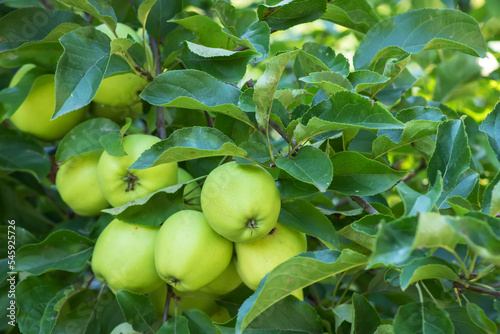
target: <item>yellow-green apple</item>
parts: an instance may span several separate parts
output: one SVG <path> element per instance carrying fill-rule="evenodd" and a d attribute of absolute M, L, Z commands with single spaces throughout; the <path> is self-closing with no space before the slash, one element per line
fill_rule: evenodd
<path fill-rule="evenodd" d="M 236 289 L 242 282 L 241 278 L 240 278 L 236 269 L 236 261 L 233 259 L 225 271 L 218 277 L 213 281 L 199 290 L 201 292 L 210 293 L 208 294 L 219 296 L 223 296 Z"/>
<path fill-rule="evenodd" d="M 248 242 L 259 239 L 269 233 L 276 223 L 279 215 L 281 204 L 279 192 L 273 177 L 263 168 L 257 165 L 239 164 L 235 162 L 231 162 L 222 165 L 211 171 L 204 183 L 201 195 L 201 205 L 208 222 L 217 233 L 234 242 Z"/>

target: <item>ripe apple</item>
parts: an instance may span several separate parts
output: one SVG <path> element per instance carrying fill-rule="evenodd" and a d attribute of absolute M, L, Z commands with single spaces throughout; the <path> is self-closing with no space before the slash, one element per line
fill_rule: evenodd
<path fill-rule="evenodd" d="M 63 201 L 76 213 L 82 216 L 92 216 L 99 215 L 101 210 L 109 207 L 109 204 L 100 190 L 98 185 L 97 176 L 97 164 L 103 151 L 93 151 L 73 156 L 68 159 L 60 166 L 56 176 L 56 185 Z"/>
<path fill-rule="evenodd" d="M 192 182 L 184 187 L 183 195 L 185 201 L 189 201 L 189 204 L 185 204 L 184 208 L 188 209 L 201 211 L 199 195 L 201 195 L 201 190 L 197 182 Z M 178 167 L 178 184 L 186 183 L 194 179 L 185 169 Z"/>
<path fill-rule="evenodd" d="M 157 270 L 160 277 L 180 291 L 196 291 L 213 281 L 225 271 L 231 261 L 233 249 L 233 244 L 216 233 L 207 222 L 202 212 L 191 210 L 183 210 L 174 214 L 167 219 L 160 229 L 155 246 L 155 261 Z"/>
<path fill-rule="evenodd" d="M 92 258 L 92 269 L 97 279 L 106 284 L 115 292 L 122 289 L 141 294 L 150 293 L 165 284 L 157 274 L 154 262 L 154 244 L 160 227 L 144 226 L 126 223 L 119 220 L 115 219 L 102 231 L 96 242 Z"/>
<path fill-rule="evenodd" d="M 134 73 L 123 73 L 110 76 L 103 79 L 96 94 L 92 100 L 96 103 L 102 104 L 113 107 L 124 107 L 140 103 L 140 93 L 148 83 L 146 79 Z M 142 45 L 143 41 L 142 40 L 133 29 L 122 23 L 118 23 L 115 31 L 119 38 L 126 38 L 130 35 L 134 41 Z M 104 23 L 95 28 L 108 35 L 108 36 L 113 41 L 116 37 L 112 32 Z"/>
<path fill-rule="evenodd" d="M 241 164 L 231 162 L 222 165 L 213 170 L 208 176 L 204 184 L 201 195 L 201 205 L 208 222 L 217 233 L 230 240 L 237 243 L 248 242 L 259 239 L 269 233 L 276 223 L 279 215 L 281 204 L 279 192 L 274 180 L 270 174 L 260 166 Z"/>
<path fill-rule="evenodd" d="M 268 234 L 264 237 L 252 242 L 246 243 L 236 243 L 235 248 L 237 259 L 236 264 L 237 272 L 245 284 L 253 290 L 257 289 L 262 278 L 274 268 L 286 260 L 307 250 L 307 242 L 305 234 L 287 227 L 281 223 L 277 223 L 276 227 Z M 303 300 L 302 290 L 297 290 L 292 294 Z"/>
<path fill-rule="evenodd" d="M 96 117 L 107 118 L 119 124 L 124 124 L 127 117 L 134 119 L 138 119 L 139 115 L 143 114 L 143 110 L 142 103 L 137 103 L 130 106 L 118 107 L 109 106 L 104 104 L 92 102 L 90 105 L 90 113 Z"/>
<path fill-rule="evenodd" d="M 55 110 L 55 74 L 44 74 L 35 79 L 28 95 L 24 101 L 11 117 L 10 120 L 17 128 L 38 138 L 43 140 L 50 141 L 61 139 L 66 133 L 83 120 L 88 110 L 88 106 L 79 109 L 63 115 L 53 120 L 51 120 Z M 10 86 L 15 86 L 21 79 L 24 74 L 35 66 L 29 64 L 21 67 L 11 81 Z"/>
<path fill-rule="evenodd" d="M 236 261 L 233 259 L 227 268 L 220 276 L 210 283 L 199 290 L 201 292 L 208 293 L 217 296 L 221 296 L 225 295 L 234 290 L 242 283 L 242 281 L 238 274 L 236 267 Z"/>
<path fill-rule="evenodd" d="M 154 136 L 142 134 L 127 135 L 123 140 L 123 146 L 126 156 L 112 156 L 104 151 L 98 163 L 97 172 L 98 182 L 101 190 L 108 202 L 114 207 L 120 206 L 134 200 L 145 196 L 157 190 L 177 184 L 177 163 L 168 163 L 140 170 L 126 169 L 136 161 L 143 152 L 161 139 Z"/>

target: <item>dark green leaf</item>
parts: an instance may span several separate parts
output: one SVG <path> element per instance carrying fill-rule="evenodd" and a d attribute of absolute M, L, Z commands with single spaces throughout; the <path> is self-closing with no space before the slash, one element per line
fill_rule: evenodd
<path fill-rule="evenodd" d="M 323 15 L 326 10 L 326 0 L 284 0 L 274 5 L 259 5 L 257 11 L 259 20 L 267 22 L 271 29 L 278 30 L 285 30 L 302 23 L 311 22 L 316 20 L 323 16 Z"/>
<path fill-rule="evenodd" d="M 351 333 L 356 334 L 370 334 L 375 332 L 381 323 L 381 321 L 378 313 L 369 302 L 367 299 L 358 293 L 354 293 L 352 297 L 353 309 L 353 320 L 352 329 Z"/>
<path fill-rule="evenodd" d="M 302 182 L 290 176 L 288 173 L 282 172 L 277 182 L 278 187 L 282 198 L 287 200 L 291 200 L 299 198 L 303 198 L 318 193 L 318 189 L 314 186 L 307 183 Z"/>
<path fill-rule="evenodd" d="M 394 320 L 394 333 L 427 333 L 452 334 L 455 332 L 453 324 L 448 313 L 444 310 L 439 308 L 432 302 L 427 302 L 423 303 L 411 303 L 404 305 L 399 308 Z"/>
<path fill-rule="evenodd" d="M 91 15 L 97 19 L 113 29 L 115 29 L 117 20 L 116 15 L 113 8 L 111 4 L 111 0 L 101 0 L 97 1 L 93 0 L 57 0 L 73 8 L 77 8 Z"/>
<path fill-rule="evenodd" d="M 247 152 L 247 157 L 253 160 L 244 159 L 246 158 L 235 157 L 236 161 L 240 163 L 253 163 L 253 161 L 257 161 L 261 163 L 270 163 L 270 155 L 268 148 L 265 144 L 258 142 L 251 141 L 247 141 L 242 143 L 239 147 Z"/>
<path fill-rule="evenodd" d="M 309 76 L 299 78 L 299 80 L 307 83 L 316 85 L 325 92 L 327 96 L 329 96 L 337 92 L 346 90 L 350 91 L 354 91 L 354 89 L 349 81 L 340 74 L 335 72 L 325 71 L 320 72 L 314 72 L 309 74 Z"/>
<path fill-rule="evenodd" d="M 487 134 L 489 142 L 492 148 L 497 155 L 497 159 L 500 160 L 500 103 L 497 103 L 495 107 L 488 115 L 483 121 L 480 127 L 481 131 L 485 132 Z"/>
<path fill-rule="evenodd" d="M 328 250 L 303 253 L 284 262 L 279 265 L 268 274 L 260 283 L 259 287 L 255 293 L 243 303 L 238 314 L 236 328 L 236 332 L 240 333 L 246 329 L 252 322 L 255 319 L 267 309 L 290 294 L 294 291 L 305 287 L 325 278 L 348 270 L 353 268 L 365 266 L 368 262 L 366 256 L 345 248 L 342 252 L 334 250 Z"/>
<path fill-rule="evenodd" d="M 175 24 L 167 22 L 171 18 L 178 13 L 182 11 L 183 5 L 182 1 L 158 0 L 155 4 L 151 9 L 148 15 L 146 25 L 146 29 L 150 35 L 158 41 L 162 41 L 166 38 L 164 37 L 175 28 Z"/>
<path fill-rule="evenodd" d="M 156 3 L 159 0 L 143 0 L 138 7 L 137 12 L 137 16 L 141 24 L 145 29 L 146 22 L 149 14 L 152 8 Z"/>
<path fill-rule="evenodd" d="M 145 332 L 148 330 L 153 333 L 155 332 L 151 326 L 156 319 L 156 312 L 152 302 L 148 296 L 134 293 L 125 290 L 121 290 L 116 293 L 116 297 L 118 302 L 127 322 L 131 324 L 136 331 Z"/>
<path fill-rule="evenodd" d="M 246 157 L 246 151 L 236 146 L 231 139 L 215 128 L 203 127 L 186 127 L 175 131 L 167 139 L 157 143 L 143 153 L 129 168 L 132 169 L 142 169 L 170 162 L 191 160 L 204 157 L 229 155 L 242 157 Z"/>
<path fill-rule="evenodd" d="M 382 84 L 387 82 L 391 79 L 376 72 L 365 70 L 359 70 L 351 73 L 347 77 L 357 92 L 358 92 L 371 87 L 375 85 Z"/>
<path fill-rule="evenodd" d="M 400 283 L 403 291 L 407 289 L 411 283 L 426 279 L 446 279 L 454 281 L 460 280 L 455 268 L 447 261 L 436 257 L 425 257 L 423 258 L 419 258 L 412 260 L 409 264 L 404 267 L 400 277 Z"/>
<path fill-rule="evenodd" d="M 406 183 L 402 182 L 397 185 L 398 191 L 404 203 L 404 210 L 405 208 L 404 216 L 411 216 L 428 212 L 432 211 L 442 193 L 443 187 L 441 176 L 439 176 L 438 180 L 429 190 L 426 194 L 421 194 L 415 191 L 409 187 Z"/>
<path fill-rule="evenodd" d="M 328 157 L 323 151 L 311 146 L 305 146 L 300 150 L 296 156 L 291 159 L 280 157 L 276 160 L 276 164 L 279 168 L 284 170 L 300 181 L 315 185 L 321 192 L 325 192 L 332 180 L 333 173 L 332 170 L 332 163 Z"/>
<path fill-rule="evenodd" d="M 484 57 L 486 53 L 486 45 L 478 24 L 472 17 L 459 10 L 439 9 L 422 9 L 405 13 L 385 19 L 372 27 L 358 47 L 354 56 L 354 64 L 356 69 L 365 69 L 385 52 L 389 51 L 396 53 L 406 52 L 415 53 L 425 50 L 450 49 L 460 51 L 475 56 Z"/>
<path fill-rule="evenodd" d="M 49 173 L 51 164 L 47 153 L 34 138 L 18 131 L 9 129 L 0 125 L 0 177 L 17 171 L 26 172 L 41 180 Z"/>
<path fill-rule="evenodd" d="M 180 334 L 190 334 L 189 328 L 188 325 L 188 319 L 183 316 L 176 316 L 178 317 L 173 317 L 169 319 L 162 326 L 158 331 L 157 334 L 169 334 L 173 333 Z"/>
<path fill-rule="evenodd" d="M 242 40 L 246 40 L 250 42 L 253 46 L 257 52 L 261 54 L 261 56 L 256 58 L 254 62 L 259 62 L 265 60 L 269 54 L 270 48 L 270 29 L 266 22 L 260 21 L 261 22 L 256 22 L 250 25 L 240 37 Z"/>
<path fill-rule="evenodd" d="M 388 61 L 385 65 L 386 70 L 382 73 L 390 78 L 390 82 L 386 82 L 381 84 L 375 85 L 369 89 L 371 97 L 375 94 L 375 98 L 386 105 L 393 105 L 399 100 L 405 92 L 410 91 L 412 86 L 417 82 L 417 80 L 406 67 L 409 57 L 399 62 Z"/>
<path fill-rule="evenodd" d="M 247 115 L 237 106 L 241 92 L 236 88 L 228 84 L 223 83 L 206 73 L 195 70 L 179 70 L 177 71 L 169 71 L 156 77 L 153 82 L 148 85 L 141 94 L 142 98 L 151 104 L 169 107 L 177 107 L 189 109 L 198 109 L 215 112 L 223 113 L 253 126 Z"/>
<path fill-rule="evenodd" d="M 368 32 L 371 27 L 379 21 L 377 15 L 367 0 L 337 0 L 328 2 L 327 10 L 322 18 L 323 19 L 354 30 L 364 33 Z"/>
<path fill-rule="evenodd" d="M 17 316 L 17 321 L 20 331 L 27 334 L 50 333 L 56 324 L 58 313 L 54 308 L 59 301 L 65 297 L 62 284 L 56 280 L 46 277 L 29 276 L 17 284 L 16 289 L 16 303 L 19 310 Z"/>
<path fill-rule="evenodd" d="M 85 106 L 91 102 L 94 96 L 97 91 L 106 71 L 110 55 L 110 40 L 107 35 L 92 27 L 85 27 L 73 31 L 61 37 L 60 41 L 64 49 L 64 53 L 58 63 L 56 74 L 56 107 L 53 119 Z"/>
<path fill-rule="evenodd" d="M 115 133 L 119 134 L 121 128 L 115 123 L 109 119 L 101 118 L 95 118 L 86 121 L 76 126 L 68 132 L 59 144 L 56 154 L 56 162 L 62 162 L 75 155 L 102 149 L 104 149 L 100 142 L 100 138 L 109 134 L 110 133 Z"/>
<path fill-rule="evenodd" d="M 120 220 L 128 223 L 149 226 L 159 226 L 172 214 L 183 209 L 184 205 L 182 194 L 183 184 L 180 184 L 162 189 L 143 197 L 130 202 L 119 207 L 103 210 L 103 212 L 107 213 Z"/>
<path fill-rule="evenodd" d="M 37 275 L 53 270 L 61 270 L 73 272 L 80 272 L 85 266 L 92 253 L 94 242 L 70 230 L 59 230 L 52 233 L 43 241 L 37 244 L 26 245 L 18 250 L 17 255 L 18 259 L 17 264 L 17 269 Z"/>
<path fill-rule="evenodd" d="M 304 200 L 299 199 L 292 201 L 286 201 L 282 202 L 281 210 L 278 220 L 281 223 L 296 230 L 300 231 L 308 235 L 313 236 L 325 242 L 330 247 L 339 249 L 339 242 L 334 228 L 330 221 L 312 204 Z"/>
<path fill-rule="evenodd" d="M 183 314 L 187 317 L 188 321 L 189 332 L 192 334 L 218 334 L 217 328 L 215 326 L 209 316 L 202 311 L 195 308 L 187 310 Z"/>
<path fill-rule="evenodd" d="M 466 307 L 454 306 L 446 309 L 447 313 L 448 312 L 453 323 L 457 334 L 467 334 L 471 333 L 484 334 L 489 334 L 486 330 L 477 326 L 473 321 L 468 313 Z M 495 333 L 494 331 L 490 333 Z"/>
<path fill-rule="evenodd" d="M 263 127 L 266 127 L 274 98 L 274 95 L 278 85 L 278 83 L 288 61 L 297 54 L 299 50 L 282 53 L 270 59 L 266 67 L 265 71 L 259 79 L 254 88 L 253 100 L 256 106 L 256 118 L 259 125 Z"/>
<path fill-rule="evenodd" d="M 468 200 L 462 197 L 458 196 L 451 196 L 453 197 L 449 197 L 446 201 L 451 207 L 455 212 L 457 215 L 462 216 L 469 212 L 473 210 L 472 205 Z"/>
<path fill-rule="evenodd" d="M 400 180 L 407 172 L 396 171 L 385 165 L 377 161 L 366 158 L 361 153 L 346 151 L 337 153 L 332 157 L 333 172 L 334 176 L 331 185 L 329 189 L 348 195 L 361 196 L 369 196 L 377 194 L 390 188 Z"/>
<path fill-rule="evenodd" d="M 488 318 L 485 314 L 484 310 L 476 304 L 467 301 L 466 309 L 468 314 L 470 318 L 474 323 L 476 325 L 480 328 L 485 329 L 487 332 L 492 334 L 497 333 L 497 327 L 495 323 Z"/>
<path fill-rule="evenodd" d="M 315 57 L 314 62 L 318 60 L 330 70 L 330 71 L 338 73 L 345 77 L 349 74 L 349 62 L 345 56 L 341 54 L 337 54 L 331 47 L 317 43 L 313 42 L 307 42 L 302 45 L 302 50 L 309 55 Z M 308 73 L 304 75 L 310 75 Z"/>

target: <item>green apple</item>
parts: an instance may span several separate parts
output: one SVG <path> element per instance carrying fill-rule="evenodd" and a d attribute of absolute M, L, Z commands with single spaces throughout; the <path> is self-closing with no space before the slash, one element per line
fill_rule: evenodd
<path fill-rule="evenodd" d="M 104 151 L 98 163 L 97 172 L 98 182 L 101 190 L 108 202 L 114 207 L 120 206 L 129 202 L 145 196 L 160 189 L 177 184 L 177 163 L 168 163 L 140 170 L 130 169 L 126 169 L 136 161 L 143 152 L 161 139 L 154 136 L 142 134 L 135 134 L 124 137 L 123 142 L 123 148 L 126 153 L 126 156 L 113 156 Z"/>
<path fill-rule="evenodd" d="M 202 292 L 208 293 L 212 295 L 221 296 L 225 295 L 234 290 L 242 283 L 242 281 L 238 274 L 236 267 L 236 261 L 232 260 L 226 270 L 216 279 L 209 284 L 200 289 L 199 291 Z"/>
<path fill-rule="evenodd" d="M 225 323 L 231 320 L 232 318 L 229 313 L 229 312 L 226 307 L 220 306 L 219 306 L 215 313 L 213 313 L 210 317 L 213 322 L 221 324 Z"/>
<path fill-rule="evenodd" d="M 173 288 L 172 291 L 172 295 L 170 301 L 168 314 L 173 317 L 181 315 L 186 310 L 194 308 L 198 309 L 204 312 L 209 316 L 218 310 L 218 306 L 215 301 L 215 297 L 209 294 L 198 291 L 191 291 L 185 292 L 179 291 Z M 165 284 L 163 286 L 149 294 L 151 300 L 155 309 L 158 318 L 162 318 L 164 313 L 167 293 L 167 288 Z"/>
<path fill-rule="evenodd" d="M 280 211 L 281 203 L 278 189 L 273 178 L 265 169 L 256 165 L 238 164 L 234 161 L 222 165 L 213 170 L 206 179 L 201 194 L 201 206 L 208 222 L 215 231 L 231 241 L 241 243 L 256 240 L 268 234 L 276 224 Z"/>
<path fill-rule="evenodd" d="M 198 290 L 213 281 L 225 271 L 231 261 L 233 249 L 233 244 L 216 233 L 207 222 L 202 212 L 191 210 L 183 210 L 174 214 L 167 219 L 160 229 L 155 246 L 155 261 L 157 270 L 160 277 L 180 291 L 193 291 Z"/>
<path fill-rule="evenodd" d="M 191 182 L 184 187 L 183 195 L 185 201 L 189 201 L 189 204 L 184 205 L 185 209 L 196 210 L 201 211 L 199 195 L 201 195 L 201 189 L 197 182 Z M 186 183 L 194 179 L 192 175 L 188 173 L 185 169 L 178 167 L 178 184 Z"/>
<path fill-rule="evenodd" d="M 92 258 L 92 269 L 97 279 L 106 284 L 115 292 L 122 289 L 141 294 L 149 293 L 157 289 L 164 284 L 156 271 L 154 260 L 154 245 L 160 227 L 145 226 L 126 223 L 119 220 L 115 219 L 102 231 L 96 242 Z"/>
<path fill-rule="evenodd" d="M 88 110 L 88 106 L 79 109 L 63 115 L 53 120 L 52 119 L 55 109 L 55 74 L 45 74 L 36 78 L 27 97 L 11 117 L 10 120 L 17 128 L 38 138 L 43 140 L 50 141 L 61 139 L 66 133 L 83 120 Z M 11 82 L 10 86 L 16 85 L 25 73 L 29 71 L 34 66 L 29 64 L 20 68 Z"/>
<path fill-rule="evenodd" d="M 124 124 L 128 116 L 132 119 L 138 119 L 139 115 L 143 114 L 143 110 L 142 103 L 137 103 L 130 106 L 116 107 L 106 105 L 99 103 L 92 102 L 90 105 L 90 110 L 91 114 L 97 117 L 107 118 L 119 124 Z"/>
<path fill-rule="evenodd" d="M 60 166 L 56 175 L 56 186 L 64 202 L 76 213 L 82 216 L 92 216 L 99 215 L 101 210 L 109 207 L 109 204 L 100 190 L 98 185 L 97 176 L 97 167 L 102 151 L 93 151 L 73 156 L 68 159 Z"/>
<path fill-rule="evenodd" d="M 276 227 L 268 234 L 264 237 L 255 241 L 248 243 L 236 243 L 235 248 L 237 260 L 236 263 L 237 272 L 245 284 L 253 290 L 257 289 L 262 278 L 274 268 L 286 260 L 307 250 L 307 242 L 305 234 L 287 227 L 281 223 L 277 223 Z M 300 299 L 303 299 L 302 294 L 302 290 L 298 290 L 292 293 Z M 282 288 L 286 289 L 286 286 Z"/>

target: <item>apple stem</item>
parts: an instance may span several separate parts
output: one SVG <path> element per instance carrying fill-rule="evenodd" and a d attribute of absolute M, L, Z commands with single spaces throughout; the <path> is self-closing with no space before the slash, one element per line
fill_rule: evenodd
<path fill-rule="evenodd" d="M 247 221 L 246 225 L 251 229 L 251 236 L 253 235 L 253 231 L 254 229 L 258 229 L 260 227 L 257 224 L 257 220 L 253 218 L 251 218 Z"/>
<path fill-rule="evenodd" d="M 168 313 L 172 296 L 174 296 L 171 286 L 167 284 L 167 293 L 165 303 L 165 308 L 163 316 L 163 323 L 167 322 L 168 320 Z"/>
<path fill-rule="evenodd" d="M 127 185 L 126 192 L 133 191 L 135 190 L 135 186 L 136 182 L 139 184 L 137 181 L 140 180 L 136 176 L 129 172 L 128 172 L 126 177 L 124 177 L 121 179 L 127 183 Z"/>

